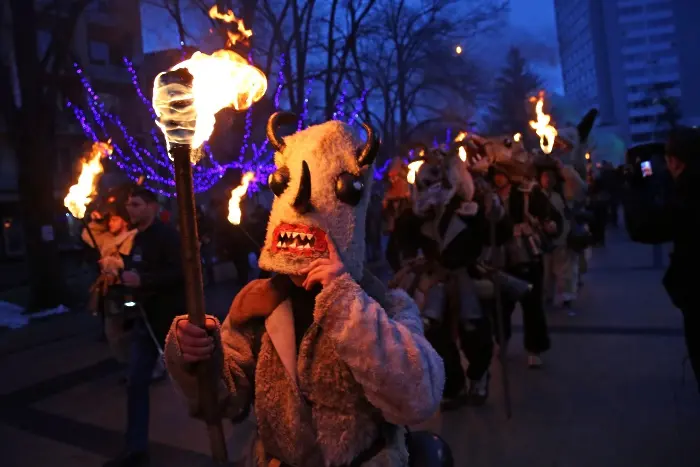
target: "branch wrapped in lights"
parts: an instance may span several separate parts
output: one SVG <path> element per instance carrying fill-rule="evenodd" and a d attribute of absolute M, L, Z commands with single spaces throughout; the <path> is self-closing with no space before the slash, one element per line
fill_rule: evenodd
<path fill-rule="evenodd" d="M 78 64 L 74 64 L 75 70 L 86 92 L 87 113 L 73 102 L 68 101 L 67 106 L 73 113 L 84 133 L 91 141 L 95 142 L 113 139 L 114 153 L 108 158 L 134 183 L 144 176 L 143 186 L 165 197 L 174 197 L 175 185 L 172 163 L 168 155 L 163 135 L 155 125 L 149 131 L 151 150 L 136 139 L 118 116 L 108 110 Z M 215 157 L 209 146 L 205 143 L 201 148 L 204 160 L 193 167 L 193 181 L 195 193 L 206 192 L 219 182 L 228 170 L 255 173 L 255 181 L 250 184 L 248 193 L 257 192 L 274 170 L 273 157 L 275 152 L 270 148 L 268 139 L 258 143 L 251 141 L 253 126 L 253 106 L 246 113 L 245 131 L 237 160 L 221 164 Z M 130 74 L 133 88 L 150 116 L 155 120 L 156 114 L 149 100 L 141 89 L 136 69 L 130 59 L 124 58 L 123 62 Z M 279 110 L 281 105 L 280 101 L 285 84 L 284 66 L 286 58 L 282 53 L 279 58 L 279 68 L 276 90 L 273 98 L 275 110 Z M 368 93 L 366 89 L 355 102 L 355 111 L 347 122 L 352 125 L 357 124 L 357 117 L 364 105 Z M 309 106 L 313 82 L 310 80 L 307 88 L 302 126 L 308 126 Z M 380 179 L 387 168 L 375 168 L 375 178 Z M 121 145 L 114 140 L 123 141 Z"/>

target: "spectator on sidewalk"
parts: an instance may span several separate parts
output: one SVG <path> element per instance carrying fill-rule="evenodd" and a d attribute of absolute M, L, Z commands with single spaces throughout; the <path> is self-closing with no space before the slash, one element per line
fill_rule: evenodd
<path fill-rule="evenodd" d="M 123 288 L 119 276 L 124 267 L 124 258 L 130 254 L 136 230 L 129 230 L 128 217 L 123 201 L 120 203 L 115 200 L 102 212 L 96 210 L 91 213 L 91 221 L 87 228 L 83 230 L 81 237 L 86 244 L 99 252 L 99 263 L 100 274 L 91 288 L 90 293 L 89 309 L 95 314 L 101 313 L 105 336 L 117 361 L 126 365 L 128 352 L 128 336 L 129 318 L 125 315 L 123 306 L 124 300 Z"/>
<path fill-rule="evenodd" d="M 172 227 L 161 222 L 157 217 L 159 206 L 155 194 L 143 188 L 137 188 L 132 193 L 126 205 L 131 221 L 138 231 L 134 238 L 131 254 L 125 261 L 126 267 L 122 277 L 123 284 L 131 290 L 132 301 L 139 312 L 139 318 L 135 323 L 131 334 L 128 364 L 126 448 L 120 456 L 106 463 L 104 467 L 126 467 L 147 466 L 149 462 L 148 449 L 149 406 L 151 375 L 161 354 L 166 333 L 175 316 L 183 312 L 183 274 L 180 251 L 180 238 Z"/>
<path fill-rule="evenodd" d="M 697 273 L 700 262 L 700 244 L 697 238 L 700 228 L 700 129 L 681 128 L 672 131 L 667 142 L 665 156 L 668 169 L 675 182 L 675 193 L 670 209 L 663 209 L 659 216 L 660 226 L 669 228 L 668 236 L 673 240 L 673 249 L 669 266 L 663 280 L 664 285 L 674 305 L 681 310 L 684 320 L 684 329 L 688 356 L 700 388 L 700 296 L 697 292 Z"/>

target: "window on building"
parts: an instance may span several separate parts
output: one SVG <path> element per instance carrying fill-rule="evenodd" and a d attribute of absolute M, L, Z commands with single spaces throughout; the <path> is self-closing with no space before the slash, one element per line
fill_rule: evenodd
<path fill-rule="evenodd" d="M 652 12 L 668 11 L 672 11 L 672 7 L 673 6 L 669 5 L 669 2 L 663 1 L 661 2 L 653 3 L 646 5 L 646 11 L 651 13 Z"/>
<path fill-rule="evenodd" d="M 622 6 L 619 10 L 620 16 L 626 16 L 637 15 L 644 12 L 644 8 L 640 6 L 635 5 L 632 5 L 628 6 Z"/>
<path fill-rule="evenodd" d="M 649 28 L 663 27 L 667 26 L 671 26 L 675 25 L 675 22 L 673 17 L 665 17 L 663 18 L 656 18 L 648 20 L 647 24 Z"/>
<path fill-rule="evenodd" d="M 653 137 L 653 134 L 648 132 L 644 132 L 646 133 L 641 133 L 633 134 L 631 138 L 633 142 L 638 143 L 642 143 L 652 141 Z"/>
<path fill-rule="evenodd" d="M 655 122 L 657 117 L 653 116 L 640 116 L 638 117 L 633 117 L 629 119 L 629 123 L 633 125 L 649 123 Z"/>
<path fill-rule="evenodd" d="M 89 57 L 91 63 L 97 65 L 105 65 L 109 63 L 110 59 L 110 47 L 108 43 L 94 40 L 90 40 L 88 45 L 88 49 Z"/>

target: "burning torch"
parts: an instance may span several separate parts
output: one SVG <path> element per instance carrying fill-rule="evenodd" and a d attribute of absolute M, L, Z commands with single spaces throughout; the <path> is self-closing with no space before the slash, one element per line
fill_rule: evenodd
<path fill-rule="evenodd" d="M 536 134 L 540 137 L 540 148 L 542 149 L 543 153 L 549 155 L 553 150 L 558 133 L 555 127 L 550 124 L 551 116 L 543 112 L 544 102 L 544 92 L 540 92 L 537 98 L 533 97 L 529 99 L 532 102 L 537 102 L 535 108 L 537 120 L 529 122 L 531 128 L 535 130 Z"/>
<path fill-rule="evenodd" d="M 64 200 L 64 205 L 73 217 L 80 220 L 86 230 L 95 249 L 99 250 L 96 240 L 84 217 L 88 206 L 92 200 L 98 179 L 104 171 L 102 166 L 101 159 L 112 154 L 113 149 L 110 143 L 111 140 L 106 143 L 100 142 L 95 142 L 92 146 L 90 154 L 82 160 L 82 166 L 80 175 L 76 184 L 70 187 L 69 191 Z"/>
<path fill-rule="evenodd" d="M 158 118 L 157 123 L 165 135 L 169 154 L 174 163 L 174 167 L 185 281 L 186 303 L 189 321 L 198 326 L 205 327 L 204 297 L 192 175 L 192 168 L 202 152 L 198 150 L 211 135 L 215 122 L 215 114 L 223 108 L 232 107 L 237 110 L 244 110 L 262 98 L 267 88 L 267 80 L 262 72 L 248 63 L 243 57 L 230 50 L 219 50 L 210 55 L 196 51 L 191 58 L 158 75 L 154 82 L 153 105 Z M 215 461 L 222 463 L 227 461 L 226 445 L 217 405 L 217 394 L 215 381 L 211 376 L 214 369 L 211 361 L 199 363 L 197 370 L 201 406 L 208 427 L 212 456 Z"/>

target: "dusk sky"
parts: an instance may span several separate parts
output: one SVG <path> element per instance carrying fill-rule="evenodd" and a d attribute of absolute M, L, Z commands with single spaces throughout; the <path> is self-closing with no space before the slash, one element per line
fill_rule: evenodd
<path fill-rule="evenodd" d="M 483 37 L 472 47 L 467 47 L 470 51 L 484 60 L 489 68 L 495 73 L 501 65 L 508 49 L 511 45 L 517 45 L 532 65 L 533 70 L 545 79 L 545 88 L 551 92 L 563 94 L 563 89 L 558 52 L 553 0 L 510 0 L 510 11 L 505 31 L 500 30 L 495 34 Z M 178 46 L 177 32 L 172 21 L 168 21 L 167 16 L 151 7 L 145 6 L 143 12 L 144 47 L 146 52 Z"/>

